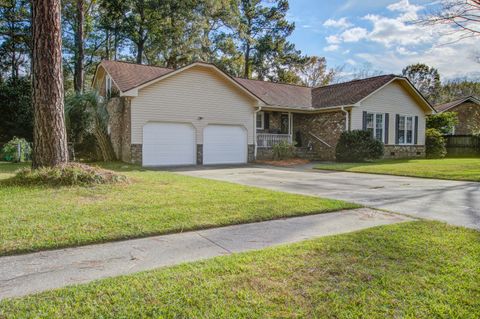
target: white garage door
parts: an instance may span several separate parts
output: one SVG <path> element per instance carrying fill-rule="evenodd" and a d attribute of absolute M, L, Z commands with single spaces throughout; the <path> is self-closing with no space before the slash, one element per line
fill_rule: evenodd
<path fill-rule="evenodd" d="M 216 125 L 209 125 L 204 130 L 203 159 L 203 164 L 230 164 L 247 163 L 247 132 L 242 126 Z"/>
<path fill-rule="evenodd" d="M 143 147 L 142 151 L 143 165 L 148 166 L 189 165 L 196 164 L 196 154 L 195 129 L 191 124 L 177 123 L 147 123 L 143 129 Z"/>

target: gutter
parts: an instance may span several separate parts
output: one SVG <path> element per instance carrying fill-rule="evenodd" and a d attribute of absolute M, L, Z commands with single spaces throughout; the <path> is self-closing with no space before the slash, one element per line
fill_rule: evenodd
<path fill-rule="evenodd" d="M 282 111 L 287 112 L 300 113 L 311 114 L 322 113 L 341 110 L 343 108 L 348 108 L 353 106 L 355 105 L 348 105 L 327 107 L 315 109 L 312 108 L 306 109 L 286 107 L 282 107 L 270 105 L 267 105 L 263 107 L 265 110 L 277 112 Z"/>
<path fill-rule="evenodd" d="M 341 106 L 341 111 L 344 112 L 345 116 L 346 123 L 345 127 L 346 125 L 345 131 L 349 131 L 349 112 L 345 110 L 345 107 L 343 106 Z"/>
<path fill-rule="evenodd" d="M 257 108 L 254 112 L 254 121 L 253 125 L 254 129 L 254 158 L 256 161 L 257 155 L 257 130 L 256 123 L 257 113 L 258 113 L 262 110 L 262 106 L 258 106 L 258 110 Z"/>

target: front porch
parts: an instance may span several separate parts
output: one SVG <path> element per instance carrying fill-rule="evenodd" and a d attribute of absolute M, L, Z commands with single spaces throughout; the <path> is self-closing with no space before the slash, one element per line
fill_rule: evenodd
<path fill-rule="evenodd" d="M 335 146 L 340 134 L 345 128 L 345 116 L 343 112 L 328 112 L 312 114 L 297 112 L 286 112 L 271 110 L 257 112 L 256 121 L 256 158 L 267 160 L 273 158 L 273 147 L 278 144 L 285 142 L 296 145 L 296 157 L 311 159 L 334 159 L 334 154 Z"/>
<path fill-rule="evenodd" d="M 265 112 L 267 111 L 257 113 L 256 124 L 256 138 L 257 148 L 267 149 L 271 148 L 275 145 L 284 142 L 292 144 L 293 142 L 293 112 Z"/>

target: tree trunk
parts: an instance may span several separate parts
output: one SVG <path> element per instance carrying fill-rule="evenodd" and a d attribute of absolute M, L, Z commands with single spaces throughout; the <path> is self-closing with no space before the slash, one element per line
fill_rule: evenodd
<path fill-rule="evenodd" d="M 250 45 L 248 42 L 246 45 L 245 58 L 244 75 L 245 78 L 250 78 Z"/>
<path fill-rule="evenodd" d="M 53 166 L 68 162 L 68 153 L 64 114 L 64 95 L 62 65 L 61 11 L 61 0 L 32 0 L 33 53 L 33 90 L 34 126 L 33 168 Z"/>
<path fill-rule="evenodd" d="M 136 63 L 138 64 L 142 64 L 142 60 L 144 49 L 144 41 L 142 38 L 137 44 L 137 52 Z"/>
<path fill-rule="evenodd" d="M 84 0 L 76 0 L 76 18 L 75 25 L 76 23 L 75 38 L 75 56 L 74 79 L 74 89 L 76 93 L 80 93 L 83 91 L 84 73 L 84 46 L 83 42 L 84 24 Z"/>

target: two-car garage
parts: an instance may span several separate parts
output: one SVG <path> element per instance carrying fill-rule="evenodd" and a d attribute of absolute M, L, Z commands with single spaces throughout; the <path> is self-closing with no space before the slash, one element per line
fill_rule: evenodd
<path fill-rule="evenodd" d="M 223 164 L 239 164 L 246 163 L 248 158 L 247 132 L 245 128 L 239 125 L 219 125 L 213 124 L 205 126 L 203 129 L 198 130 L 190 123 L 150 122 L 143 126 L 143 138 L 142 157 L 144 166 L 169 166 L 192 165 L 202 162 L 204 165 Z M 197 152 L 197 134 L 202 134 L 203 146 L 203 152 Z M 197 161 L 197 156 L 201 156 L 202 160 Z"/>

